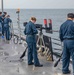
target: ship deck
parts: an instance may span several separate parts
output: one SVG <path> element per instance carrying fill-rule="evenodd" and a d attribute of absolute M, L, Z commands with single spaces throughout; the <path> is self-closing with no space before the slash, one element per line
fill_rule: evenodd
<path fill-rule="evenodd" d="M 61 69 L 62 65 L 62 62 L 60 61 L 57 67 L 55 67 L 53 66 L 55 62 L 56 59 L 57 61 L 57 59 L 55 56 L 54 62 L 50 61 L 47 61 L 45 56 L 42 56 L 38 54 L 39 59 L 41 64 L 43 64 L 43 67 L 35 67 L 34 65 L 28 66 L 27 63 L 27 54 L 26 52 L 26 56 L 25 56 L 23 61 L 19 61 L 19 58 L 25 49 L 26 47 L 26 43 L 24 47 L 24 45 L 25 41 L 22 41 L 22 44 L 17 43 L 19 44 L 14 44 L 13 41 L 13 37 L 9 43 L 8 43 L 1 39 L 3 38 L 0 38 L 0 75 L 65 75 L 63 74 L 62 73 L 62 67 Z M 72 70 L 71 70 L 71 74 L 66 74 L 68 75 L 72 75 Z M 71 65 L 70 68 L 71 69 L 72 69 L 72 64 L 69 65 Z"/>

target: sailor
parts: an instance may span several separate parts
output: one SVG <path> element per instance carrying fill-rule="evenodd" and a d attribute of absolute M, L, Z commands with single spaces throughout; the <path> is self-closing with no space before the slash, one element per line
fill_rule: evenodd
<path fill-rule="evenodd" d="M 10 32 L 10 23 L 13 21 L 10 19 L 10 15 L 6 15 L 5 19 L 4 20 L 4 31 L 6 39 L 7 40 L 9 41 L 11 39 Z"/>
<path fill-rule="evenodd" d="M 2 34 L 2 12 L 0 12 L 0 34 Z"/>
<path fill-rule="evenodd" d="M 4 20 L 7 14 L 7 12 L 3 12 L 2 15 L 2 36 L 4 39 Z"/>
<path fill-rule="evenodd" d="M 60 39 L 63 43 L 63 49 L 62 62 L 62 70 L 63 74 L 69 74 L 70 72 L 69 67 L 70 59 L 70 55 L 72 58 L 73 72 L 74 74 L 74 21 L 73 23 L 74 18 L 74 14 L 72 13 L 68 13 L 67 16 L 67 20 L 61 25 L 60 30 Z"/>
<path fill-rule="evenodd" d="M 26 36 L 26 40 L 28 47 L 28 65 L 33 65 L 34 64 L 36 68 L 37 67 L 41 67 L 44 66 L 40 64 L 37 54 L 36 43 L 36 35 L 38 32 L 35 26 L 36 18 L 35 17 L 31 17 L 30 22 L 29 20 L 29 24 L 28 22 L 27 25 L 25 27 L 24 34 L 28 36 Z M 33 61 L 34 59 L 34 62 Z"/>

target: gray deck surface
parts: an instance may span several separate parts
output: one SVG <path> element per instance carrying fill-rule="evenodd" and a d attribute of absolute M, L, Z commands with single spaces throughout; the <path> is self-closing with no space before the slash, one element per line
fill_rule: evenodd
<path fill-rule="evenodd" d="M 27 53 L 25 57 L 24 56 L 24 61 L 20 62 L 22 61 L 19 61 L 19 58 L 23 51 L 24 51 L 25 47 L 24 46 L 24 41 L 21 45 L 19 44 L 15 44 L 13 43 L 13 39 L 11 40 L 9 44 L 4 41 L 1 39 L 0 40 L 0 75 L 63 75 L 65 74 L 62 74 L 61 67 L 62 66 L 60 61 L 59 65 L 55 68 L 54 69 L 53 65 L 55 61 L 54 62 L 50 61 L 47 61 L 45 56 L 40 56 L 39 54 L 39 59 L 41 64 L 43 64 L 43 67 L 35 67 L 34 65 L 30 66 L 27 65 Z M 71 71 L 71 74 L 66 74 L 68 75 L 72 75 L 72 69 Z M 72 66 L 71 64 L 70 68 L 71 70 L 72 68 Z"/>

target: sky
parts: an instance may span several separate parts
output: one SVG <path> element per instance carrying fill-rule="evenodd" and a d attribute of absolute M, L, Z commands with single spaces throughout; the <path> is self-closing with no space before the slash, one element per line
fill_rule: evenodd
<path fill-rule="evenodd" d="M 18 9 L 16 8 L 25 9 L 66 9 L 64 8 L 70 9 L 74 9 L 74 0 L 3 0 L 4 4 L 4 8 L 7 9 Z M 1 8 L 1 0 L 0 1 L 0 10 Z"/>

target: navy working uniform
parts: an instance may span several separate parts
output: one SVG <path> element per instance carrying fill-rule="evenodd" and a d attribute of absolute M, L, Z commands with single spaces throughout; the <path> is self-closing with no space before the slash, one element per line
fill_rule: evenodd
<path fill-rule="evenodd" d="M 69 67 L 70 57 L 71 55 L 72 59 L 73 63 L 72 62 L 73 66 L 73 73 L 74 71 L 74 24 L 73 20 L 68 20 L 66 21 L 61 25 L 60 30 L 60 40 L 63 41 L 63 47 L 64 45 L 63 50 L 62 63 L 63 67 L 62 65 L 62 72 L 65 73 L 65 74 L 70 72 Z"/>
<path fill-rule="evenodd" d="M 29 23 L 26 25 L 25 29 L 24 34 L 28 36 L 26 36 L 26 41 L 28 45 L 28 64 L 29 64 L 33 63 L 32 61 L 34 60 L 34 66 L 35 65 L 40 65 L 37 55 L 36 42 L 36 35 L 38 32 L 34 24 L 34 22 L 33 24 L 30 20 Z"/>
<path fill-rule="evenodd" d="M 6 40 L 10 40 L 11 36 L 10 35 L 10 28 L 9 23 L 13 22 L 12 21 L 10 18 L 6 17 L 5 16 L 4 23 L 4 31 L 6 39 Z"/>
<path fill-rule="evenodd" d="M 6 18 L 7 12 L 3 12 L 2 17 L 2 34 L 4 38 L 4 19 Z"/>
<path fill-rule="evenodd" d="M 2 34 L 4 38 L 4 24 L 5 14 L 3 14 L 2 17 Z"/>
<path fill-rule="evenodd" d="M 0 32 L 2 35 L 2 16 L 0 14 Z"/>

